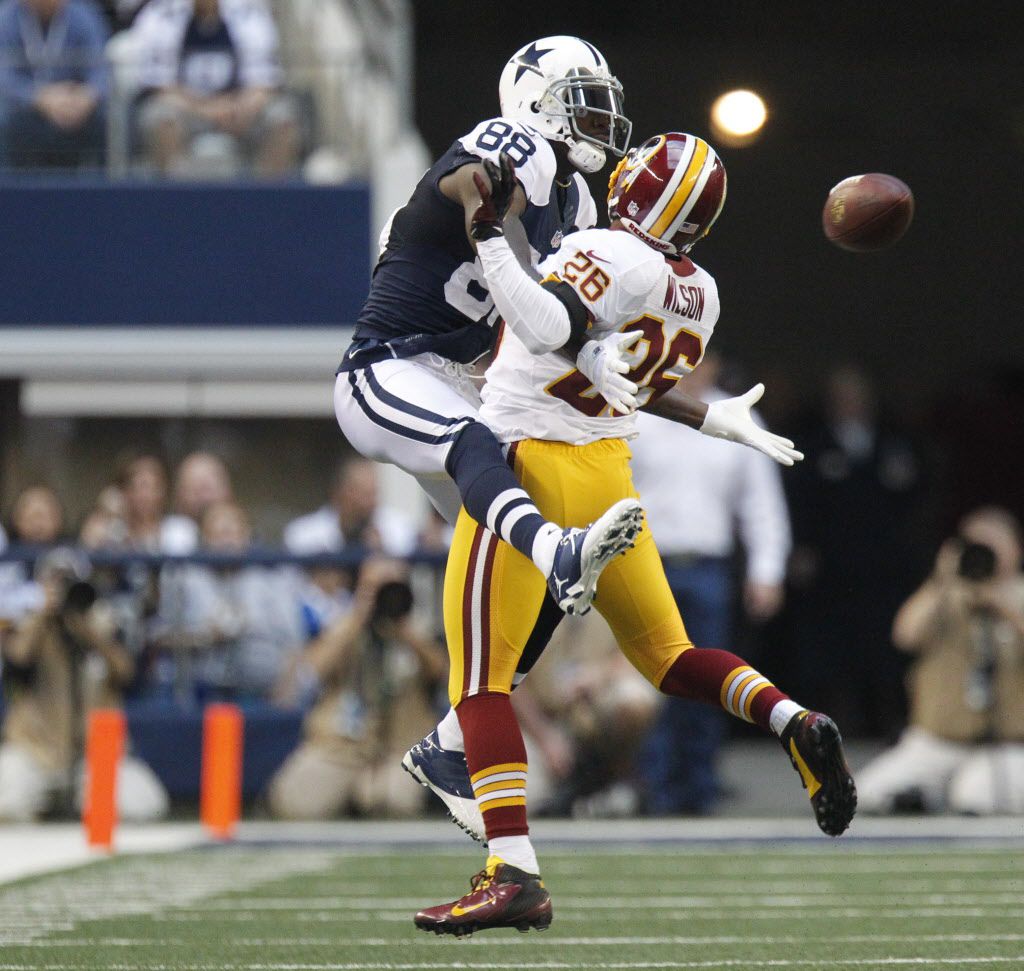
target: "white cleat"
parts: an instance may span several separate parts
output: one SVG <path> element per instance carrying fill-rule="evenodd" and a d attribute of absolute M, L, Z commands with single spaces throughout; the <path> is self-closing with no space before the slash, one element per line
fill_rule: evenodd
<path fill-rule="evenodd" d="M 566 528 L 555 552 L 554 564 L 548 579 L 549 588 L 558 606 L 569 615 L 582 615 L 588 612 L 591 608 L 600 574 L 610 560 L 633 546 L 642 527 L 643 512 L 639 502 L 634 499 L 625 499 L 617 502 L 587 528 Z"/>
<path fill-rule="evenodd" d="M 452 821 L 476 841 L 487 844 L 483 818 L 474 796 L 464 754 L 460 752 L 442 749 L 435 729 L 408 750 L 402 760 L 402 766 L 414 779 L 441 799 L 448 811 Z"/>

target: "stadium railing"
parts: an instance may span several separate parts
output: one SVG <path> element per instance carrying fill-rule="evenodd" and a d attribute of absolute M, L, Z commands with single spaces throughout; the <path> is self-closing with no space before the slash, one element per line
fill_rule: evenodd
<path fill-rule="evenodd" d="M 3 597 L 3 583 L 28 582 L 34 565 L 55 550 L 70 550 L 91 567 L 93 577 L 101 571 L 117 571 L 125 583 L 117 590 L 101 590 L 100 597 L 133 596 L 158 579 L 160 571 L 178 566 L 197 565 L 223 569 L 253 567 L 292 566 L 305 569 L 331 567 L 355 571 L 368 555 L 357 550 L 299 555 L 275 548 L 253 548 L 238 554 L 203 552 L 186 555 L 169 555 L 130 550 L 122 551 L 87 549 L 67 544 L 41 546 L 14 545 L 0 551 L 0 630 L 17 622 L 21 617 L 3 616 L 10 604 Z M 142 685 L 126 696 L 124 704 L 133 751 L 154 770 L 174 800 L 195 800 L 199 793 L 203 699 L 193 692 L 171 698 L 154 682 Z M 280 708 L 267 701 L 249 699 L 241 702 L 245 717 L 243 792 L 247 799 L 261 795 L 272 776 L 300 741 L 305 709 Z M 429 629 L 440 630 L 441 592 L 445 554 L 432 552 L 417 552 L 401 559 L 409 564 L 416 611 Z M 126 645 L 137 661 L 150 649 L 145 642 Z M 5 576 L 5 571 L 21 566 L 20 577 Z M 32 612 L 19 600 L 20 616 Z M 3 700 L 0 692 L 0 723 L 3 715 Z M 0 687 L 3 680 L 0 664 Z"/>

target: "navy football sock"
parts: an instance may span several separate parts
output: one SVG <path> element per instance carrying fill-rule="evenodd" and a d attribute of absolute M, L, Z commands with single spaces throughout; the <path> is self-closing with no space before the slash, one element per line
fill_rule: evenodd
<path fill-rule="evenodd" d="M 526 492 L 522 489 L 502 453 L 501 446 L 491 431 L 481 423 L 475 421 L 463 430 L 452 445 L 446 464 L 447 470 L 459 488 L 465 509 L 472 517 L 533 561 L 546 576 L 550 571 L 556 546 L 563 530 L 544 518 Z"/>

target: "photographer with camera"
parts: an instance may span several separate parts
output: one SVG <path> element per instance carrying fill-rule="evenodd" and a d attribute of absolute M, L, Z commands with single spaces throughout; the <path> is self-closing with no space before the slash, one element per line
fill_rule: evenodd
<path fill-rule="evenodd" d="M 318 697 L 305 722 L 303 741 L 272 779 L 269 791 L 270 808 L 275 816 L 294 819 L 326 819 L 348 810 L 377 817 L 415 815 L 423 806 L 425 790 L 413 783 L 401 768 L 401 758 L 410 743 L 432 727 L 437 717 L 431 699 L 447 673 L 446 652 L 437 642 L 416 632 L 412 618 L 413 595 L 406 578 L 406 565 L 387 559 L 370 559 L 361 564 L 352 609 L 313 640 L 282 682 L 279 699 L 294 703 L 314 693 Z"/>
<path fill-rule="evenodd" d="M 917 656 L 908 676 L 910 722 L 896 745 L 858 772 L 858 801 L 862 812 L 949 809 L 970 814 L 1024 813 L 1024 576 L 1021 572 L 1022 544 L 1020 525 L 1008 511 L 997 507 L 983 507 L 970 512 L 961 522 L 957 536 L 942 544 L 932 575 L 899 610 L 894 621 L 893 640 L 897 647 Z"/>
<path fill-rule="evenodd" d="M 73 549 L 56 548 L 39 561 L 35 576 L 41 592 L 41 607 L 27 615 L 3 642 L 4 684 L 7 707 L 0 747 L 0 820 L 27 821 L 51 811 L 71 813 L 81 804 L 86 719 L 91 708 L 119 706 L 121 692 L 133 675 L 133 663 L 127 651 L 115 640 L 113 615 L 89 581 L 91 565 Z M 167 794 L 153 772 L 142 761 L 126 755 L 119 765 L 117 798 L 120 817 L 137 822 L 157 818 L 167 813 Z"/>

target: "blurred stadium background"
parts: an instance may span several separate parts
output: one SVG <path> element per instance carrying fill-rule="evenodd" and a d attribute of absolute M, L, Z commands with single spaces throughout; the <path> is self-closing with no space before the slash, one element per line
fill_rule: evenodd
<path fill-rule="evenodd" d="M 381 772 L 430 726 L 444 673 L 439 595 L 447 536 L 409 478 L 358 463 L 332 418 L 332 376 L 366 292 L 380 229 L 432 160 L 480 120 L 497 114 L 497 74 L 516 47 L 545 34 L 580 34 L 600 48 L 623 84 L 635 142 L 664 129 L 692 131 L 720 146 L 731 184 L 723 217 L 696 257 L 717 279 L 724 307 L 715 340 L 725 389 L 764 380 L 763 419 L 808 452 L 802 467 L 786 471 L 780 606 L 752 610 L 742 586 L 755 552 L 742 528 L 726 557 L 733 647 L 802 702 L 833 713 L 850 742 L 855 771 L 897 739 L 906 723 L 908 657 L 891 642 L 895 612 L 929 575 L 939 548 L 969 510 L 994 505 L 1024 517 L 1024 334 L 1014 248 L 1024 216 L 1024 120 L 1019 31 L 1001 4 L 764 4 L 737 0 L 695 8 L 654 0 L 643 5 L 418 3 L 401 0 L 268 0 L 272 42 L 254 41 L 277 96 L 237 138 L 193 127 L 170 161 L 161 152 L 148 70 L 164 53 L 159 35 L 142 34 L 145 3 L 81 0 L 104 32 L 85 74 L 102 78 L 95 112 L 65 138 L 26 123 L 13 65 L 28 50 L 29 73 L 62 72 L 61 51 L 25 35 L 15 8 L 50 0 L 4 0 L 0 7 L 0 619 L 5 744 L 26 743 L 42 766 L 42 793 L 0 793 L 11 823 L 0 822 L 0 881 L 90 860 L 75 826 L 87 678 L 123 709 L 139 774 L 135 818 L 170 822 L 118 835 L 124 850 L 186 849 L 196 844 L 203 708 L 212 700 L 239 704 L 244 718 L 243 840 L 258 848 L 230 856 L 142 857 L 0 890 L 0 967 L 157 967 L 152 951 L 123 953 L 120 914 L 179 915 L 209 899 L 260 921 L 254 886 L 278 886 L 270 900 L 333 898 L 408 874 L 425 841 L 441 854 L 422 858 L 457 890 L 470 852 L 444 857 L 458 836 L 408 779 L 384 803 L 362 798 L 359 780 Z M 816 835 L 802 795 L 773 745 L 742 725 L 700 727 L 714 775 L 667 807 L 651 797 L 644 732 L 659 718 L 654 696 L 628 683 L 601 623 L 567 627 L 532 696 L 531 800 L 549 815 L 622 820 L 594 837 L 586 894 L 627 897 L 642 890 L 606 849 L 620 839 L 708 854 L 712 896 L 750 860 L 768 909 L 816 867 L 826 874 L 788 917 L 814 922 L 812 897 L 829 902 L 830 961 L 769 936 L 756 900 L 732 930 L 693 919 L 689 898 L 672 905 L 695 929 L 578 923 L 568 931 L 606 951 L 540 952 L 485 967 L 660 967 L 867 966 L 991 963 L 1020 967 L 1021 816 L 984 826 L 855 822 L 848 856 L 801 842 Z M 373 727 L 373 745 L 334 755 L 352 770 L 347 790 L 298 803 L 287 792 L 319 788 L 293 759 L 303 740 L 366 738 L 361 686 L 310 662 L 309 648 L 339 653 L 365 556 L 377 552 L 410 566 L 364 583 L 408 582 L 423 643 L 375 677 L 374 711 L 401 711 L 406 722 Z M 905 240 L 881 254 L 851 255 L 827 244 L 820 210 L 831 185 L 864 170 L 894 173 L 913 188 L 918 212 Z M 435 894 L 437 882 L 422 878 L 388 895 L 386 934 L 353 918 L 294 964 L 297 943 L 264 955 L 173 946 L 190 967 L 448 967 L 448 963 L 373 964 L 362 950 L 401 940 L 413 893 Z M 39 682 L 11 647 L 52 599 L 63 610 L 84 585 L 93 599 L 104 672 L 81 663 L 25 716 L 10 715 Z M 768 106 L 763 129 L 736 146 L 711 126 L 711 103 L 731 89 L 754 90 Z M 198 890 L 92 911 L 105 888 L 161 879 L 198 884 Z M 987 714 L 976 744 L 1024 741 L 1024 692 Z M 907 910 L 905 940 L 857 951 L 886 908 Z M 545 824 L 556 884 L 577 872 L 566 840 L 582 832 Z M 372 832 L 369 864 L 352 857 L 359 822 L 384 815 L 428 820 Z M 598 745 L 607 721 L 635 717 L 626 765 Z M 86 903 L 39 920 L 31 900 L 64 892 Z M 310 830 L 258 828 L 274 816 L 346 820 Z M 852 897 L 903 873 L 908 879 L 872 909 Z M 667 879 L 654 854 L 642 860 L 643 893 Z M 156 942 L 182 938 L 183 922 L 135 930 Z M 943 809 L 946 803 L 916 791 L 893 810 Z M 719 844 L 707 846 L 709 817 L 734 818 Z M 295 922 L 276 933 L 283 942 L 323 937 Z M 666 480 L 687 474 L 684 451 L 666 462 Z M 1024 652 L 1002 671 L 985 676 L 1020 679 Z M 36 944 L 63 936 L 69 952 L 43 952 Z M 680 549 L 673 565 L 686 569 L 703 551 Z M 660 821 L 663 816 L 699 816 L 691 829 Z M 18 766 L 0 759 L 0 778 L 22 780 Z M 203 933 L 224 941 L 236 930 L 213 923 Z M 701 867 L 674 874 L 671 896 Z M 738 947 L 714 962 L 701 949 Z M 602 200 L 606 171 L 589 180 Z M 745 820 L 783 820 L 774 831 Z"/>

